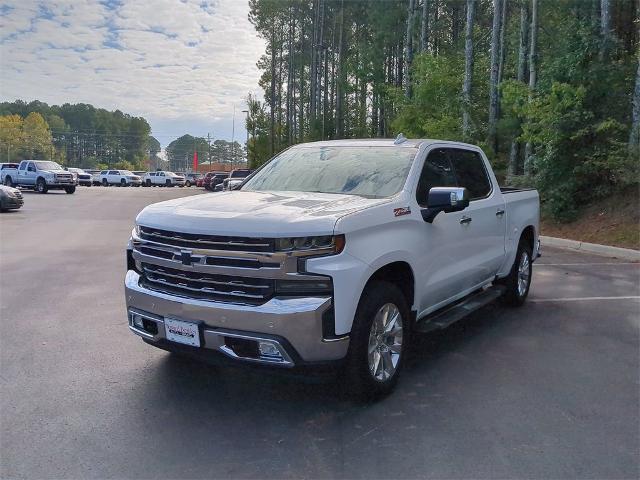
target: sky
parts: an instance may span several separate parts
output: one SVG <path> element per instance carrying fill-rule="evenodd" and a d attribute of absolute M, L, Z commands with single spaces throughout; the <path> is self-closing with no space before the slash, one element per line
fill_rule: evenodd
<path fill-rule="evenodd" d="M 260 74 L 255 64 L 265 50 L 264 41 L 257 36 L 247 17 L 249 9 L 247 0 L 109 0 L 103 1 L 73 0 L 0 0 L 0 101 L 39 100 L 50 104 L 83 103 L 144 117 L 151 123 L 152 133 L 164 147 L 172 140 L 186 133 L 197 136 L 231 139 L 233 111 L 235 103 L 235 139 L 242 141 L 247 137 L 244 125 L 244 100 L 249 92 L 262 96 L 258 84 Z"/>

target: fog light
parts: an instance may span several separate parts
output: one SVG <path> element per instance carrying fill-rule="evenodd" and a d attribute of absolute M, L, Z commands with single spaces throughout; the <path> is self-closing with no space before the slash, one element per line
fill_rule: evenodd
<path fill-rule="evenodd" d="M 133 324 L 136 328 L 143 330 L 144 330 L 144 326 L 143 319 L 141 316 L 136 314 L 132 314 Z"/>
<path fill-rule="evenodd" d="M 259 341 L 259 351 L 261 356 L 267 357 L 278 358 L 282 359 L 282 356 L 279 351 L 275 344 L 269 342 Z"/>

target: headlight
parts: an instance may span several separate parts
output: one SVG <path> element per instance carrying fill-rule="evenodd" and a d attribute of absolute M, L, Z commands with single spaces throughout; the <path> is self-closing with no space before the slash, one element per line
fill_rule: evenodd
<path fill-rule="evenodd" d="M 138 224 L 134 224 L 133 233 L 136 235 L 134 236 L 140 237 L 140 228 Z"/>
<path fill-rule="evenodd" d="M 345 243 L 345 239 L 344 235 L 327 235 L 323 236 L 303 237 L 288 237 L 276 239 L 276 251 L 285 252 L 295 252 L 301 255 L 334 254 L 338 254 L 344 249 Z"/>
<path fill-rule="evenodd" d="M 2 190 L 2 192 L 6 193 L 6 195 L 10 198 L 16 198 L 15 191 L 11 190 Z"/>

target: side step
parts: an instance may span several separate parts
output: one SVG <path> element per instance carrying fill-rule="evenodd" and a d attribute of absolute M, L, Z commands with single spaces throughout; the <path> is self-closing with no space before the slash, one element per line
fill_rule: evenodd
<path fill-rule="evenodd" d="M 492 302 L 504 294 L 505 287 L 501 285 L 495 285 L 471 294 L 455 303 L 418 320 L 414 328 L 415 331 L 423 333 L 439 329 L 443 329 L 467 316 L 472 312 L 479 309 Z"/>

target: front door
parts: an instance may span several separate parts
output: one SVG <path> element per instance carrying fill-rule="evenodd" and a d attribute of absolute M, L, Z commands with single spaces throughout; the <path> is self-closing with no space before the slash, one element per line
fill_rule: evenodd
<path fill-rule="evenodd" d="M 467 226 L 459 223 L 465 212 L 443 213 L 438 215 L 432 223 L 423 222 L 425 252 L 417 260 L 416 276 L 422 287 L 418 289 L 421 293 L 419 315 L 438 308 L 449 299 L 462 292 L 467 284 L 467 272 L 469 268 L 469 254 L 465 251 Z M 457 187 L 455 175 L 449 156 L 449 148 L 436 148 L 428 151 L 418 184 L 416 194 L 416 200 L 421 207 L 425 208 L 429 190 L 434 187 Z"/>

